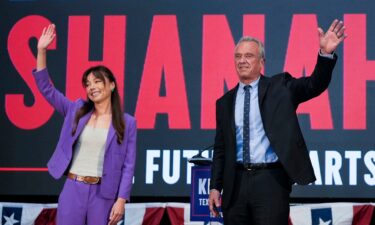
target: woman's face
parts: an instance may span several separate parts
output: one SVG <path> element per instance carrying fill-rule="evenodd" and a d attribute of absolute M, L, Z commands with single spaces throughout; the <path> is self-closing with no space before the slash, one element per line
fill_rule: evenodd
<path fill-rule="evenodd" d="M 105 83 L 100 79 L 96 77 L 91 73 L 90 73 L 87 78 L 85 85 L 88 98 L 96 104 L 111 100 L 111 93 L 115 86 L 114 82 L 110 82 L 104 75 L 105 81 Z"/>

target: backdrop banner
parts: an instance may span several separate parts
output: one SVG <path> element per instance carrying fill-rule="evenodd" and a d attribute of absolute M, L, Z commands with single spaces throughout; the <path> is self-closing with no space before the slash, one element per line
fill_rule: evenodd
<path fill-rule="evenodd" d="M 46 101 L 38 91 L 31 72 L 36 63 L 36 44 L 43 28 L 53 22 L 56 26 L 56 41 L 48 48 L 48 68 L 53 84 L 70 99 L 85 98 L 85 92 L 80 81 L 83 71 L 92 65 L 105 64 L 116 74 L 124 110 L 137 118 L 138 130 L 137 161 L 132 196 L 177 196 L 186 197 L 190 195 L 191 167 L 187 160 L 204 147 L 214 143 L 215 127 L 215 100 L 238 82 L 234 66 L 234 45 L 242 35 L 251 35 L 264 41 L 266 50 L 265 77 L 283 71 L 288 71 L 295 77 L 309 76 L 315 65 L 319 48 L 317 27 L 322 27 L 325 31 L 336 17 L 344 21 L 348 36 L 344 43 L 337 49 L 338 59 L 329 88 L 317 98 L 302 104 L 297 109 L 301 126 L 310 153 L 317 179 L 313 185 L 293 187 L 292 197 L 315 198 L 373 198 L 373 190 L 375 183 L 375 117 L 369 116 L 375 114 L 375 75 L 375 45 L 370 42 L 375 39 L 375 2 L 369 0 L 357 1 L 351 0 L 338 2 L 331 0 L 301 1 L 295 0 L 262 1 L 226 0 L 214 1 L 124 0 L 93 1 L 1 0 L 0 5 L 0 150 L 0 195 L 57 195 L 62 188 L 63 180 L 56 182 L 49 175 L 45 167 L 57 143 L 63 119 Z M 205 155 L 212 156 L 212 151 Z"/>
<path fill-rule="evenodd" d="M 310 225 L 333 224 L 358 225 L 370 225 L 373 216 L 374 204 L 338 203 L 329 203 L 331 204 L 295 205 L 291 206 L 289 221 L 289 225 Z M 127 203 L 124 218 L 116 225 L 137 225 L 141 224 L 146 225 L 158 225 L 162 222 L 174 225 L 220 225 L 223 223 L 212 221 L 194 221 L 190 219 L 190 203 Z M 1 224 L 10 225 L 16 224 L 19 225 L 56 225 L 56 210 L 57 204 L 40 204 L 10 203 L 0 202 L 0 215 L 2 219 Z"/>

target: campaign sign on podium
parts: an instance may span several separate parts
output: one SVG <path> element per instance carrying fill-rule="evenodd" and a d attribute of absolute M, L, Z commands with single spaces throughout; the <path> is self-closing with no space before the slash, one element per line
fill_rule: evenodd
<path fill-rule="evenodd" d="M 223 218 L 214 218 L 210 217 L 210 213 L 208 205 L 208 200 L 210 188 L 209 190 L 211 167 L 209 164 L 204 166 L 193 166 L 191 176 L 192 174 L 191 191 L 191 197 L 190 204 L 191 202 L 190 215 L 190 221 L 202 221 L 209 222 L 216 221 L 221 222 Z"/>

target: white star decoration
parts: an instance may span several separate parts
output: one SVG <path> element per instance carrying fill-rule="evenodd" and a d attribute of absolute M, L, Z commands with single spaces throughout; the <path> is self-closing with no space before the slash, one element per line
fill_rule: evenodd
<path fill-rule="evenodd" d="M 15 219 L 14 218 L 14 212 L 10 217 L 4 216 L 4 218 L 6 221 L 7 222 L 3 225 L 13 225 L 17 223 L 19 223 L 19 221 Z"/>
<path fill-rule="evenodd" d="M 328 222 L 323 221 L 320 217 L 319 220 L 319 225 L 330 225 L 331 224 L 331 220 L 326 221 Z"/>

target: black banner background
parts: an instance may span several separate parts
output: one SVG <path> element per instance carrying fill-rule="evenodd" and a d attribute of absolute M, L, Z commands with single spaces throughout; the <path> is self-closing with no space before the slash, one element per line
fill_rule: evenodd
<path fill-rule="evenodd" d="M 168 116 L 162 113 L 156 117 L 155 129 L 139 129 L 138 134 L 137 166 L 132 196 L 189 196 L 190 188 L 186 181 L 187 177 L 186 158 L 183 157 L 183 150 L 198 150 L 214 142 L 214 129 L 201 129 L 202 58 L 203 16 L 208 15 L 224 15 L 228 22 L 234 41 L 242 37 L 243 15 L 263 14 L 265 18 L 265 39 L 267 59 L 265 74 L 270 75 L 283 71 L 293 15 L 315 15 L 321 28 L 327 29 L 334 18 L 344 19 L 344 15 L 357 14 L 366 15 L 367 30 L 366 35 L 367 61 L 375 58 L 375 47 L 372 43 L 375 37 L 375 3 L 371 1 L 337 1 L 332 0 L 306 1 L 287 0 L 273 1 L 238 1 L 175 1 L 159 0 L 149 1 L 129 0 L 95 1 L 20 1 L 4 1 L 0 2 L 0 79 L 0 167 L 45 167 L 57 142 L 63 118 L 55 112 L 45 124 L 35 129 L 21 129 L 12 122 L 6 112 L 5 96 L 9 94 L 25 94 L 25 105 L 33 106 L 34 101 L 33 94 L 17 70 L 9 55 L 9 34 L 17 22 L 30 15 L 36 15 L 44 17 L 57 25 L 57 37 L 56 50 L 48 51 L 48 67 L 55 86 L 64 93 L 66 89 L 68 28 L 69 16 L 90 16 L 90 34 L 89 61 L 102 60 L 103 50 L 103 29 L 105 16 L 126 16 L 125 80 L 124 84 L 125 108 L 128 113 L 135 114 L 153 19 L 158 15 L 175 15 L 177 22 L 191 129 L 170 129 L 168 125 Z M 369 81 L 364 92 L 367 96 L 367 108 L 366 129 L 344 129 L 344 102 L 343 73 L 345 53 L 342 46 L 337 51 L 339 57 L 329 89 L 329 95 L 333 124 L 333 129 L 327 130 L 311 129 L 309 115 L 300 115 L 300 122 L 309 150 L 317 150 L 322 178 L 322 185 L 296 186 L 291 195 L 295 197 L 373 198 L 373 187 L 364 181 L 364 175 L 375 176 L 364 163 L 364 155 L 374 151 L 374 121 L 375 105 L 372 100 L 375 96 L 375 82 Z M 63 181 L 55 182 L 47 172 L 20 172 L 0 171 L 0 195 L 58 195 Z M 162 176 L 163 162 L 163 150 L 180 150 L 180 173 L 178 181 L 174 184 L 167 184 Z M 342 184 L 325 184 L 325 151 L 337 151 L 342 157 L 342 165 L 340 169 Z M 159 165 L 159 171 L 154 172 L 151 185 L 146 183 L 146 162 L 148 150 L 160 150 L 160 158 L 155 158 L 154 163 Z M 345 157 L 345 151 L 361 151 L 361 157 L 357 162 L 357 169 L 352 172 L 357 174 L 357 184 L 349 185 L 349 162 Z M 36 39 L 31 39 L 28 44 L 35 55 Z M 318 52 L 318 46 L 306 46 L 306 48 L 315 48 Z M 368 69 L 369 75 L 374 74 L 374 70 Z M 26 121 L 29 115 L 22 115 Z M 366 75 L 357 73 L 358 77 Z M 161 90 L 166 88 L 162 85 Z"/>

